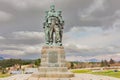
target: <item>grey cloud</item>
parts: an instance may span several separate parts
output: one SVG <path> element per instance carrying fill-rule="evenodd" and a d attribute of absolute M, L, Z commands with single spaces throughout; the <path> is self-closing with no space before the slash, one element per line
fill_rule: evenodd
<path fill-rule="evenodd" d="M 25 45 L 23 44 L 27 45 L 31 45 L 40 44 L 44 42 L 45 38 L 44 37 L 44 33 L 43 32 L 29 31 L 17 31 L 19 32 L 14 32 L 7 34 L 5 34 L 3 38 L 3 36 L 0 37 L 0 44 L 2 45 L 6 44 L 5 45 L 9 44 L 7 45 L 12 45 L 10 44 L 15 45 L 13 44 L 18 45 L 22 44 Z"/>
<path fill-rule="evenodd" d="M 78 48 L 77 46 L 72 44 L 73 45 L 65 46 L 66 54 L 68 56 L 72 56 L 70 55 L 79 56 L 86 57 L 90 56 L 88 57 L 92 56 L 90 57 L 95 56 L 108 55 L 119 53 L 120 51 L 119 49 L 120 47 L 117 48 L 113 46 L 111 47 L 107 46 L 109 47 L 96 48 L 98 47 L 94 48 L 96 47 L 92 48 L 87 48 L 81 49 L 83 48 Z"/>
<path fill-rule="evenodd" d="M 34 5 L 30 7 L 28 4 L 29 9 L 21 10 L 17 9 L 17 10 L 10 6 L 9 4 L 14 3 L 16 5 L 13 1 L 20 2 L 18 1 L 20 0 L 14 0 L 10 2 L 9 0 L 2 0 L 0 3 L 2 4 L 0 8 L 5 11 L 10 13 L 15 16 L 14 17 L 13 19 L 6 23 L 1 23 L 0 25 L 2 26 L 0 30 L 0 32 L 7 33 L 9 33 L 15 31 L 43 31 L 42 26 L 43 26 L 42 24 L 44 20 L 44 16 L 45 16 L 44 12 L 49 9 L 49 5 L 52 3 L 48 1 L 44 3 L 46 4 L 44 5 L 41 4 L 41 2 L 28 0 L 27 1 L 23 1 L 23 3 L 29 4 Z M 94 0 L 68 0 L 64 1 L 60 0 L 62 1 L 58 1 L 54 2 L 56 3 L 57 10 L 58 9 L 63 11 L 63 17 L 65 20 L 65 31 L 68 31 L 71 27 L 76 26 L 84 27 L 85 26 L 104 26 L 106 23 L 110 23 L 109 19 L 105 20 L 104 21 L 104 17 L 108 16 L 108 18 L 112 16 L 115 11 L 119 9 L 117 8 L 111 8 L 111 5 L 108 4 L 116 5 L 115 3 L 116 1 L 113 3 L 112 2 L 114 1 L 105 1 L 106 5 L 103 6 L 108 6 L 106 7 L 108 8 L 103 11 L 98 13 L 99 12 L 95 11 L 94 14 L 89 15 L 93 17 L 93 18 L 89 20 L 83 19 L 78 16 L 80 16 L 79 13 L 82 12 L 80 13 L 84 12 L 85 9 L 89 7 L 89 5 L 93 4 L 94 2 Z M 40 7 L 32 7 L 37 4 Z M 22 4 L 22 0 L 21 2 L 17 4 Z M 102 20 L 100 20 L 101 18 L 102 16 Z M 119 5 L 117 3 L 118 7 Z M 42 7 L 40 6 L 42 5 Z M 6 2 L 8 3 L 5 3 Z M 33 4 L 32 3 L 33 1 Z M 7 30 L 8 29 L 10 30 Z"/>
<path fill-rule="evenodd" d="M 0 40 L 4 40 L 5 38 L 6 37 L 0 36 Z"/>
<path fill-rule="evenodd" d="M 33 39 L 29 40 L 31 39 L 25 40 L 18 40 L 12 39 L 8 39 L 6 40 L 2 40 L 1 39 L 0 44 L 14 44 L 19 45 L 20 44 L 31 45 L 40 44 L 44 42 L 44 41 L 38 39 L 38 40 Z"/>
<path fill-rule="evenodd" d="M 13 38 L 16 39 L 21 39 L 19 40 L 24 39 L 22 40 L 27 39 L 40 39 L 38 40 L 42 39 L 40 40 L 44 39 L 44 33 L 42 32 L 36 32 L 30 31 L 32 32 L 28 31 L 21 31 L 17 32 L 13 32 Z"/>
<path fill-rule="evenodd" d="M 88 8 L 84 10 L 80 16 L 82 17 L 80 18 L 85 18 L 91 16 L 91 14 L 95 11 L 104 10 L 105 7 L 104 6 L 105 0 L 94 0 L 94 1 Z"/>
<path fill-rule="evenodd" d="M 120 12 L 119 11 L 120 9 L 119 9 L 120 5 L 119 5 L 120 2 L 119 0 L 55 0 L 56 8 L 57 10 L 62 10 L 63 12 L 63 17 L 65 21 L 64 38 L 63 42 L 65 44 L 65 43 L 70 44 L 70 46 L 65 46 L 66 51 L 67 55 L 95 56 L 94 55 L 113 54 L 114 52 L 119 52 L 119 37 L 118 34 L 119 34 L 119 30 L 120 30 L 119 26 L 120 24 L 119 16 L 120 17 Z M 4 11 L 2 14 L 6 15 L 5 17 L 1 16 L 6 19 L 0 19 L 0 20 L 4 20 L 4 22 L 2 22 L 0 21 L 0 35 L 2 36 L 0 37 L 0 50 L 18 50 L 18 52 L 21 51 L 21 50 L 27 53 L 25 53 L 25 56 L 20 56 L 20 58 L 31 58 L 31 57 L 37 58 L 37 56 L 39 56 L 39 50 L 37 49 L 37 52 L 34 52 L 36 49 L 33 49 L 33 52 L 28 52 L 26 50 L 27 47 L 28 49 L 31 48 L 31 46 L 39 45 L 38 44 L 41 45 L 41 46 L 39 46 L 41 48 L 41 46 L 44 44 L 44 36 L 41 33 L 43 34 L 43 22 L 44 22 L 45 11 L 48 10 L 50 5 L 53 4 L 53 0 L 0 0 L 0 11 Z M 98 35 L 97 36 L 100 36 L 100 38 L 102 40 L 103 37 L 102 36 L 107 37 L 108 35 L 111 35 L 110 38 L 108 37 L 109 41 L 106 41 L 107 40 L 107 38 L 103 42 L 98 40 L 100 43 L 99 43 L 99 46 L 101 45 L 102 47 L 101 48 L 94 48 L 95 47 L 98 46 L 98 44 L 97 41 L 93 41 L 94 39 L 99 38 L 99 37 L 94 37 L 94 35 L 84 39 L 84 40 L 82 36 L 78 36 L 78 38 L 76 40 L 73 40 L 73 38 L 70 37 L 75 37 L 75 36 L 68 35 L 67 33 L 71 33 L 73 31 L 75 32 L 83 32 L 87 34 L 87 33 L 91 33 L 92 31 L 87 31 L 90 30 L 90 28 L 98 27 L 103 29 L 103 31 L 100 32 L 104 34 Z M 79 41 L 82 41 L 78 43 L 82 45 L 82 44 L 92 45 L 91 44 L 95 46 L 93 48 L 90 47 L 90 50 L 89 47 L 85 49 L 85 47 L 81 49 L 81 48 L 79 48 L 74 44 L 67 43 L 69 39 L 69 41 L 76 42 L 78 38 L 80 37 Z M 112 51 L 109 50 L 113 48 L 106 48 L 107 47 L 111 46 L 114 47 L 115 50 Z M 117 28 L 116 32 L 113 31 L 115 27 Z M 85 17 L 81 17 L 82 15 L 85 15 Z M 112 30 L 112 32 L 106 32 Z M 111 33 L 113 33 L 114 35 L 111 35 Z M 11 58 L 12 56 L 9 55 L 7 57 L 10 56 Z M 73 35 L 76 35 L 77 33 L 74 34 Z M 117 46 L 118 48 L 115 47 L 114 46 Z M 6 56 L 2 54 L 2 56 Z M 115 35 L 118 35 L 115 37 Z M 95 35 L 96 33 L 94 33 Z M 112 43 L 113 41 L 114 43 Z M 37 46 L 36 48 L 38 48 Z M 25 48 L 24 50 L 23 48 Z M 115 40 L 112 40 L 115 39 Z"/>
<path fill-rule="evenodd" d="M 11 19 L 12 15 L 6 12 L 2 11 L 0 11 L 0 22 L 2 22 L 7 21 Z"/>
<path fill-rule="evenodd" d="M 42 45 L 27 45 L 23 44 L 25 45 L 20 44 L 22 45 L 18 44 L 20 45 L 15 44 L 13 45 L 1 45 L 0 48 L 0 55 L 7 56 L 9 56 L 11 58 L 16 58 L 27 59 L 31 59 L 40 58 L 41 46 Z"/>

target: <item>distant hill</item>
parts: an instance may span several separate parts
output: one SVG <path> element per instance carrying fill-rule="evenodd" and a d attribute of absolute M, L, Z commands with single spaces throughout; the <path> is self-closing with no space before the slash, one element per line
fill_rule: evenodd
<path fill-rule="evenodd" d="M 4 60 L 4 58 L 2 57 L 0 57 L 0 60 Z"/>
<path fill-rule="evenodd" d="M 100 62 L 100 61 L 94 58 L 87 60 L 90 62 Z"/>

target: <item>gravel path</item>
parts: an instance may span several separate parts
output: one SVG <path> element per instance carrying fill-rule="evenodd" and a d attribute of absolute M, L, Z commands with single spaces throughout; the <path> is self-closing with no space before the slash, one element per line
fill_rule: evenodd
<path fill-rule="evenodd" d="M 0 78 L 0 80 L 27 80 L 28 78 L 29 76 L 30 78 L 30 74 L 20 74 L 12 76 L 5 78 Z"/>
<path fill-rule="evenodd" d="M 75 78 L 72 79 L 75 80 L 120 80 L 119 78 L 115 78 L 106 76 L 95 75 L 89 74 L 75 74 Z"/>
<path fill-rule="evenodd" d="M 108 77 L 106 76 L 101 76 L 89 74 L 75 74 L 75 77 L 70 80 L 120 80 L 119 78 Z M 4 78 L 0 78 L 0 80 L 26 80 L 32 75 L 28 74 L 22 74 L 20 75 L 15 75 L 10 77 Z M 34 80 L 54 80 L 52 79 L 31 79 Z M 69 80 L 67 79 L 58 79 L 61 80 Z"/>

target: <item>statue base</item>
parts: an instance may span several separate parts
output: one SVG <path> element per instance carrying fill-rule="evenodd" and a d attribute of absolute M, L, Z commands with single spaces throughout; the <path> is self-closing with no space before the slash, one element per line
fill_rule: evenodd
<path fill-rule="evenodd" d="M 42 48 L 41 59 L 41 66 L 39 68 L 39 72 L 38 73 L 34 73 L 31 77 L 47 78 L 69 78 L 74 77 L 74 74 L 70 72 L 68 72 L 68 70 L 66 66 L 65 55 L 64 47 L 59 46 L 61 47 L 54 47 L 56 46 L 52 47 L 46 47 L 48 46 Z"/>

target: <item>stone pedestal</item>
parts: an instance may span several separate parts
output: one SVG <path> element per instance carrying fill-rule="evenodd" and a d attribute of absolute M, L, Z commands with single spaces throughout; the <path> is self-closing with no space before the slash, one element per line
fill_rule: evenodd
<path fill-rule="evenodd" d="M 65 67 L 65 62 L 66 64 L 65 60 L 65 56 L 64 47 L 44 47 L 42 48 L 41 57 L 41 67 Z"/>
<path fill-rule="evenodd" d="M 42 48 L 41 57 L 41 66 L 39 68 L 39 73 L 36 73 L 31 76 L 33 77 L 37 77 L 42 78 L 40 77 L 45 78 L 69 78 L 74 77 L 74 73 L 73 75 L 70 71 L 69 73 L 68 70 L 66 66 L 65 54 L 64 47 L 44 47 Z"/>

